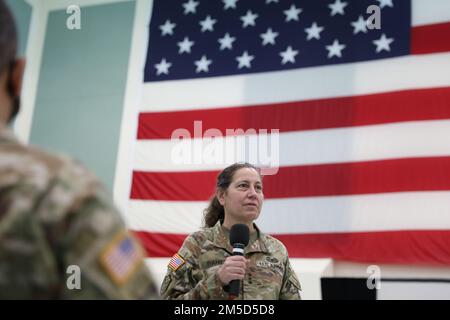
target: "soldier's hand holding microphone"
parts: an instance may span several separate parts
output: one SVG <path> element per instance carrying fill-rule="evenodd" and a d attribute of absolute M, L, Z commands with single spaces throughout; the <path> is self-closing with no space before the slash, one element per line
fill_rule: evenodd
<path fill-rule="evenodd" d="M 227 285 L 233 280 L 240 280 L 244 279 L 247 268 L 249 264 L 249 260 L 242 256 L 231 256 L 226 258 L 226 259 L 220 268 L 219 267 L 218 274 L 219 278 L 223 285 Z"/>

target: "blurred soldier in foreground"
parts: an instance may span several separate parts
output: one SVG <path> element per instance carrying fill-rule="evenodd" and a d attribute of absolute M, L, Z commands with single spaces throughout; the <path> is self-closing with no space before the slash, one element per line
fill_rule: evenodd
<path fill-rule="evenodd" d="M 22 145 L 15 138 L 7 127 L 19 111 L 19 97 L 25 61 L 16 58 L 17 36 L 13 18 L 4 1 L 0 0 L 0 298 L 39 299 L 139 299 L 157 298 L 156 288 L 143 260 L 143 251 L 140 245 L 126 230 L 124 223 L 96 178 L 82 166 L 67 157 L 51 155 L 35 148 Z"/>

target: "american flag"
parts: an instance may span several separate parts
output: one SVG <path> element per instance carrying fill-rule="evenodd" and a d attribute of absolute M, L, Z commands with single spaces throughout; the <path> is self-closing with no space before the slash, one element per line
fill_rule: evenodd
<path fill-rule="evenodd" d="M 202 213 L 214 191 L 216 175 L 227 164 L 190 161 L 183 163 L 174 162 L 174 150 L 180 142 L 171 138 L 174 131 L 181 128 L 192 138 L 185 139 L 193 149 L 204 147 L 205 141 L 197 136 L 212 128 L 224 135 L 213 141 L 230 142 L 240 137 L 226 135 L 226 129 L 256 130 L 255 137 L 264 129 L 279 129 L 278 173 L 264 177 L 264 206 L 257 224 L 263 231 L 280 239 L 287 247 L 291 257 L 315 258 L 322 257 L 363 262 L 418 264 L 450 264 L 450 2 L 419 0 L 316 0 L 312 1 L 256 0 L 154 0 L 149 31 L 147 58 L 145 64 L 143 96 L 135 144 L 131 191 L 127 214 L 128 225 L 141 238 L 149 257 L 169 257 L 176 253 L 185 237 L 201 227 Z M 246 160 L 234 155 L 233 161 Z"/>
<path fill-rule="evenodd" d="M 101 261 L 104 267 L 117 283 L 121 284 L 125 283 L 128 278 L 139 264 L 142 258 L 142 255 L 133 244 L 133 240 L 128 236 L 121 235 L 112 245 L 111 244 L 102 255 Z"/>
<path fill-rule="evenodd" d="M 175 271 L 186 262 L 185 261 L 177 252 L 171 259 L 168 265 L 173 271 Z"/>

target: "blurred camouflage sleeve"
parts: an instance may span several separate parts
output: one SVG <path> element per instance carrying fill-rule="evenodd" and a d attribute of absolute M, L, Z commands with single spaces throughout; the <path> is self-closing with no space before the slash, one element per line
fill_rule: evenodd
<path fill-rule="evenodd" d="M 285 266 L 285 273 L 281 290 L 279 298 L 281 300 L 301 300 L 301 296 L 300 294 L 301 288 L 300 283 L 290 263 L 289 258 L 287 258 Z"/>
<path fill-rule="evenodd" d="M 198 266 L 198 258 L 201 253 L 201 249 L 195 236 L 190 235 L 184 242 L 178 254 L 184 262 L 174 268 L 170 267 L 170 262 L 167 273 L 162 283 L 160 293 L 162 298 L 166 299 L 189 300 L 223 300 L 228 299 L 228 293 L 224 291 L 222 284 L 216 272 L 210 275 L 205 278 L 205 274 Z"/>
<path fill-rule="evenodd" d="M 63 166 L 46 193 L 39 202 L 36 212 L 44 229 L 45 235 L 54 257 L 58 272 L 58 286 L 56 296 L 63 299 L 153 299 L 158 298 L 156 286 L 144 262 L 143 249 L 135 238 L 127 231 L 119 213 L 115 208 L 105 190 L 94 176 L 79 164 L 73 163 L 71 165 Z M 79 269 L 81 277 L 80 288 L 69 288 L 71 274 L 67 272 L 69 266 L 75 266 Z"/>

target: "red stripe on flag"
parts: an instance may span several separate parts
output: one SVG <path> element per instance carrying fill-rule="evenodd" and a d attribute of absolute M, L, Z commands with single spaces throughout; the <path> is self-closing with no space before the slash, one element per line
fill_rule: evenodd
<path fill-rule="evenodd" d="M 396 92 L 337 98 L 321 99 L 317 100 L 238 107 L 232 107 L 215 109 L 168 112 L 140 113 L 137 139 L 170 139 L 174 130 L 179 129 L 186 129 L 194 138 L 194 121 L 202 121 L 201 136 L 207 129 L 214 128 L 219 129 L 224 136 L 227 129 L 254 129 L 258 131 L 262 129 L 278 129 L 283 132 L 369 125 L 395 122 L 444 119 L 450 118 L 450 87 L 428 89 L 400 91 Z"/>
<path fill-rule="evenodd" d="M 139 239 L 142 245 L 146 251 L 148 257 L 168 257 L 173 256 L 174 253 L 178 252 L 183 242 L 187 235 L 179 234 L 152 233 L 142 231 L 132 231 L 135 236 Z"/>
<path fill-rule="evenodd" d="M 411 54 L 425 54 L 432 53 L 445 52 L 450 51 L 450 22 L 444 23 L 436 24 L 420 26 L 412 28 L 411 35 Z"/>
<path fill-rule="evenodd" d="M 132 184 L 130 199 L 160 200 L 190 200 L 194 201 L 199 200 L 206 200 L 211 197 L 215 190 L 215 182 L 218 171 L 178 172 L 149 172 L 133 171 Z"/>
<path fill-rule="evenodd" d="M 404 231 L 360 232 L 325 234 L 307 234 L 273 235 L 285 244 L 289 251 L 290 256 L 294 257 L 313 258 L 318 258 L 329 257 L 340 260 L 350 260 L 364 262 L 394 263 L 407 264 L 450 264 L 450 230 L 410 230 Z M 416 245 L 420 242 L 420 246 Z"/>
<path fill-rule="evenodd" d="M 370 263 L 426 264 L 435 264 L 450 265 L 450 230 L 414 230 L 409 231 L 360 232 L 346 233 L 308 234 L 274 235 L 287 247 L 290 258 L 331 258 L 339 260 L 347 260 Z M 187 235 L 176 234 L 154 233 L 135 231 L 135 233 L 145 248 L 149 257 L 167 257 L 178 251 Z M 420 248 L 415 243 L 421 243 Z"/>
<path fill-rule="evenodd" d="M 363 194 L 395 192 L 450 190 L 450 157 L 432 157 L 428 158 L 411 158 L 361 162 L 331 164 L 281 167 L 276 175 L 264 177 L 264 193 L 266 198 L 279 198 Z M 182 172 L 144 172 L 134 171 L 131 194 L 131 199 L 192 201 L 201 201 L 208 200 L 213 194 L 215 190 L 215 183 L 218 171 Z"/>

